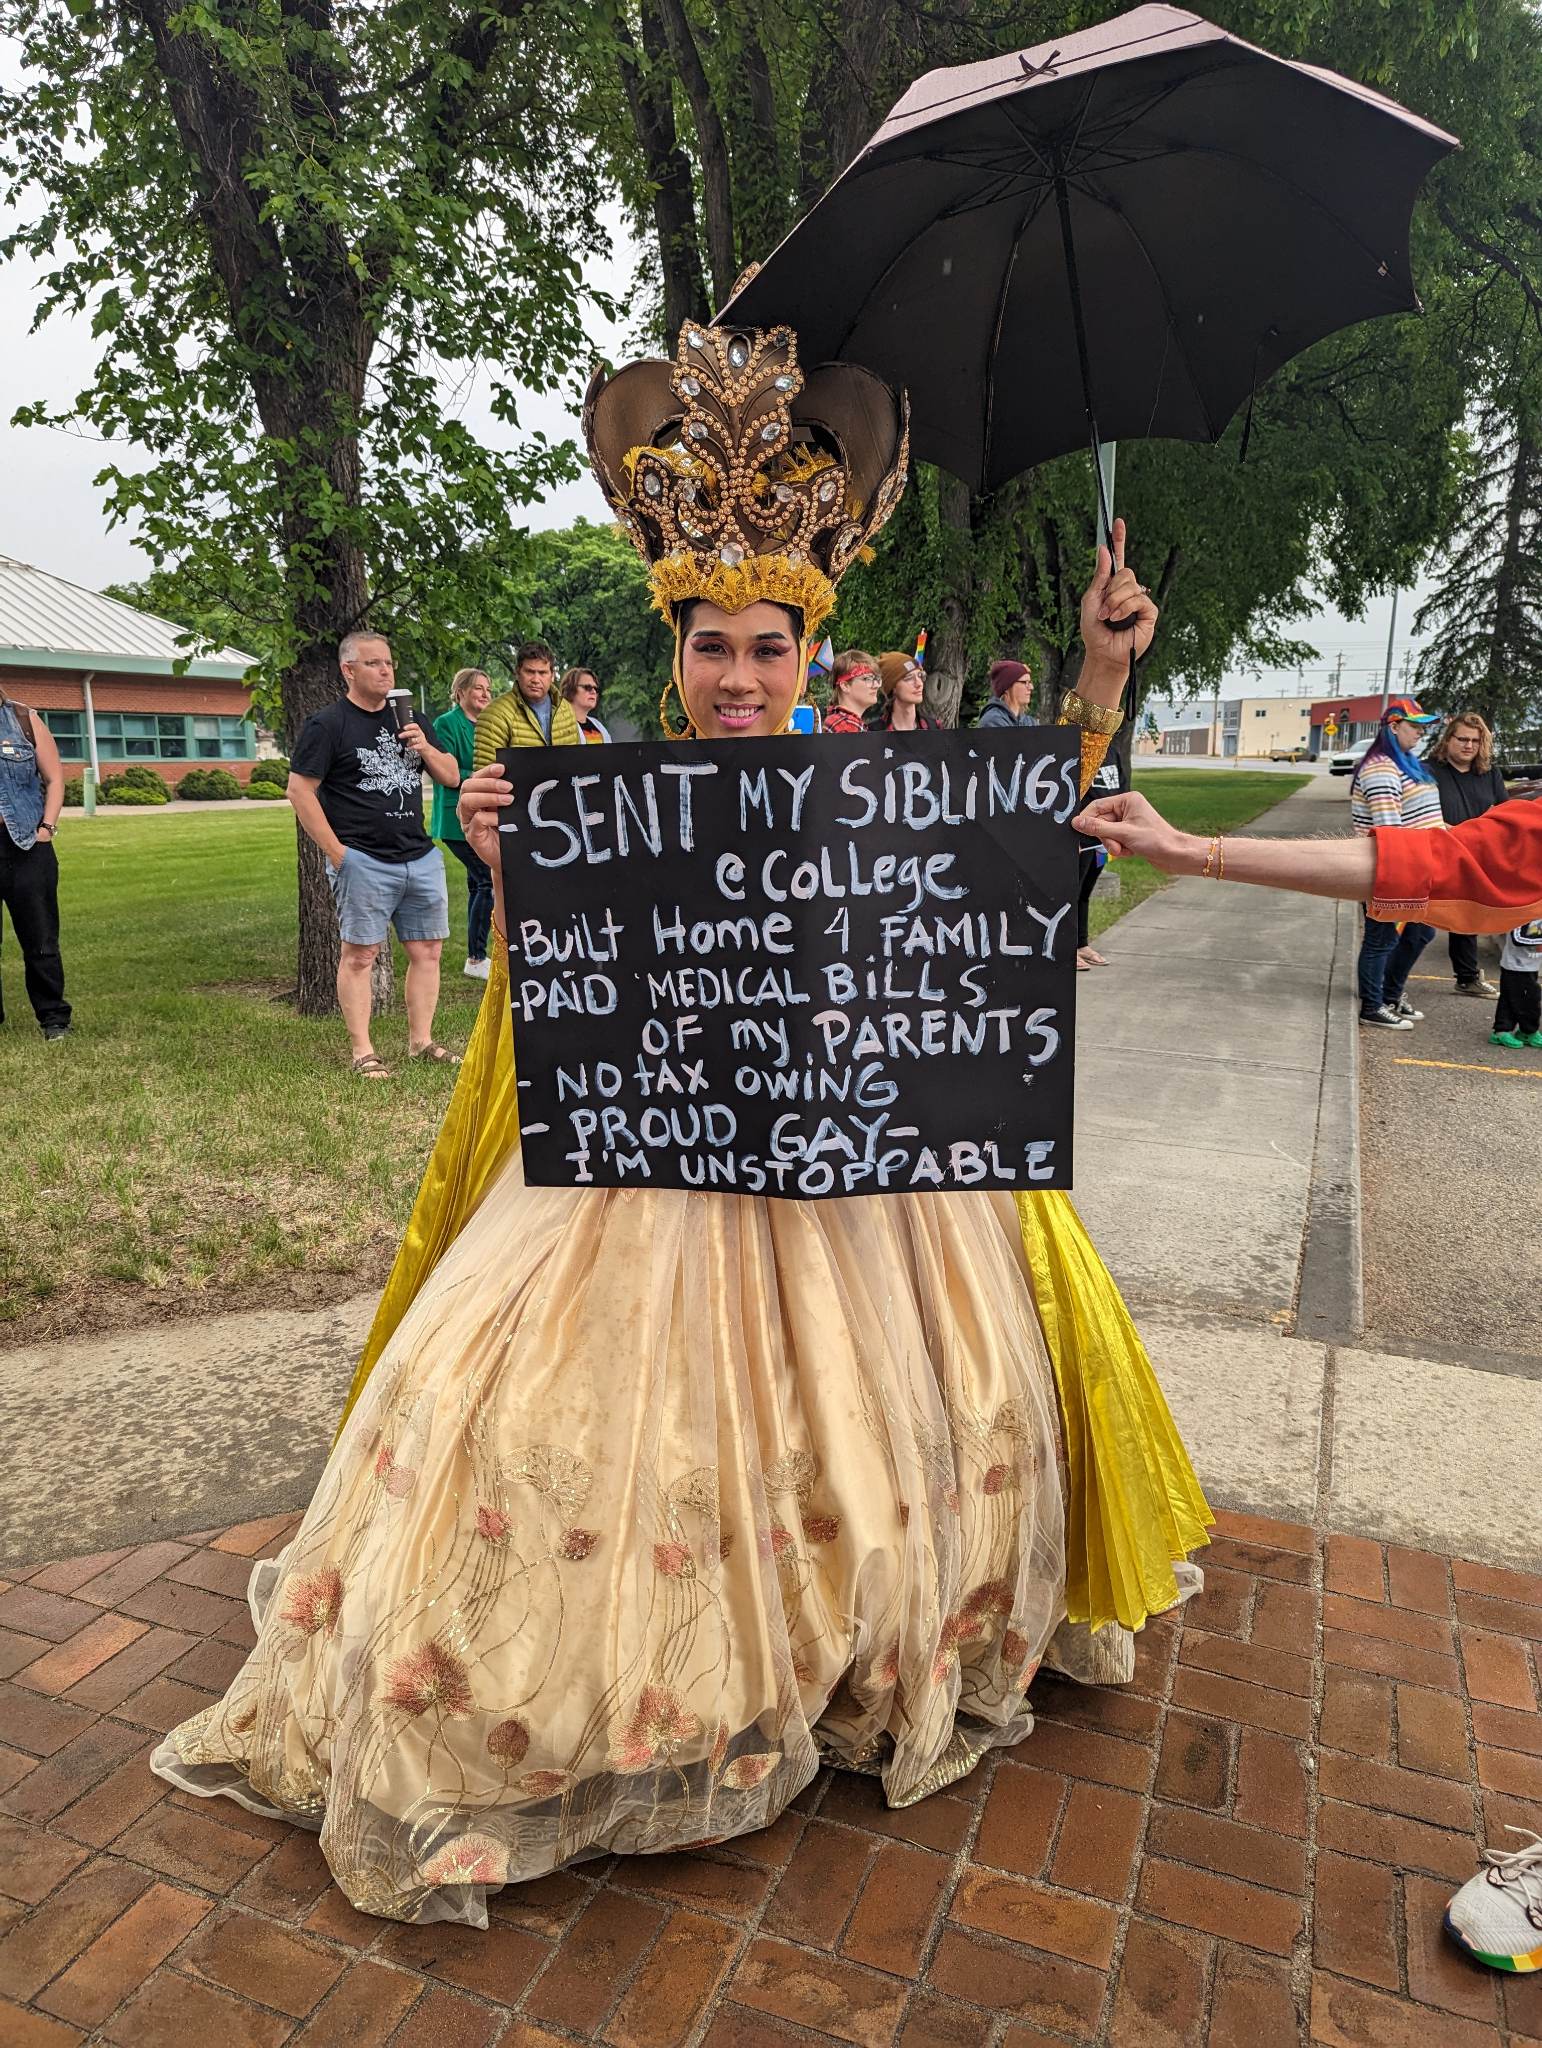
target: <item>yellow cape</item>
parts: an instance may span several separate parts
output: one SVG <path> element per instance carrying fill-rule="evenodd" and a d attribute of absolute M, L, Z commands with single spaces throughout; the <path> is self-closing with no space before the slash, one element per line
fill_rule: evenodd
<path fill-rule="evenodd" d="M 1067 1607 L 1069 1618 L 1098 1627 L 1113 1619 L 1134 1630 L 1178 1598 L 1172 1563 L 1207 1543 L 1210 1512 L 1145 1351 L 1120 1296 L 1067 1195 L 1042 1192 L 1015 1196 L 1032 1286 L 1057 1385 L 1068 1468 Z M 494 935 L 491 973 L 455 1090 L 376 1314 L 342 1415 L 345 1419 L 402 1318 L 518 1143 L 518 1114 L 506 956 Z"/>

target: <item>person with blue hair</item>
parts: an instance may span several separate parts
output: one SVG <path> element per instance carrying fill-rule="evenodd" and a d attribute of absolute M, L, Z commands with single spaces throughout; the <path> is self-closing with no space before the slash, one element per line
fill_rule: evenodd
<path fill-rule="evenodd" d="M 1351 821 L 1356 834 L 1389 828 L 1436 829 L 1444 823 L 1439 786 L 1430 771 L 1413 751 L 1425 727 L 1438 721 L 1420 712 L 1414 700 L 1394 697 L 1383 712 L 1376 739 L 1360 763 L 1351 786 Z M 1407 1000 L 1404 992 L 1413 967 L 1435 933 L 1432 926 L 1410 920 L 1399 925 L 1366 917 L 1358 961 L 1361 1025 L 1406 1032 L 1423 1017 Z"/>

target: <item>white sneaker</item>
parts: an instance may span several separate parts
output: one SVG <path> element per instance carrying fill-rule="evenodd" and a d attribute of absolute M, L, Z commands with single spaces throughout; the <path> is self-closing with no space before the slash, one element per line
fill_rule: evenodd
<path fill-rule="evenodd" d="M 1530 1845 L 1509 1851 L 1490 1849 L 1483 1853 L 1487 1868 L 1470 1879 L 1451 1899 L 1444 1921 L 1453 1938 L 1472 1958 L 1496 1970 L 1520 1973 L 1542 1971 L 1542 1838 L 1527 1830 L 1511 1827 L 1506 1831 L 1526 1838 Z"/>
<path fill-rule="evenodd" d="M 486 980 L 490 974 L 490 963 L 488 959 L 484 958 L 477 960 L 468 957 L 465 963 L 463 971 L 464 975 L 471 978 Z"/>

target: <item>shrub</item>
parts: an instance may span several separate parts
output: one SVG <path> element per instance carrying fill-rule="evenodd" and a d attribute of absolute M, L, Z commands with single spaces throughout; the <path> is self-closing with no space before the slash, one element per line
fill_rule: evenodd
<path fill-rule="evenodd" d="M 251 773 L 251 783 L 265 782 L 275 784 L 281 789 L 286 787 L 290 772 L 290 762 L 281 756 L 271 759 L 259 759 L 254 763 Z"/>
<path fill-rule="evenodd" d="M 127 786 L 152 790 L 163 789 L 167 786 L 156 771 L 140 764 L 127 766 L 122 772 L 120 780 Z"/>
<path fill-rule="evenodd" d="M 181 800 L 208 801 L 239 799 L 243 794 L 242 786 L 235 776 L 225 769 L 193 769 L 183 776 L 176 788 L 176 794 Z"/>
<path fill-rule="evenodd" d="M 84 798 L 83 777 L 66 778 L 64 789 L 63 803 L 67 806 L 78 807 L 83 804 Z"/>
<path fill-rule="evenodd" d="M 284 787 L 269 780 L 254 780 L 245 789 L 244 794 L 247 799 L 262 801 L 277 800 L 282 801 L 286 799 L 286 792 Z"/>
<path fill-rule="evenodd" d="M 166 788 L 156 777 L 156 788 L 131 784 L 121 778 L 114 778 L 112 786 L 102 788 L 101 799 L 103 803 L 119 806 L 154 806 L 168 803 L 169 797 Z"/>

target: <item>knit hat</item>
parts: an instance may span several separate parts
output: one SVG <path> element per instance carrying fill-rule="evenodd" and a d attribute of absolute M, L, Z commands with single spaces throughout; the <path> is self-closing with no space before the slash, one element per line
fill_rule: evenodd
<path fill-rule="evenodd" d="M 1001 698 L 1017 683 L 1031 679 L 1031 670 L 1020 661 L 1003 658 L 993 663 L 988 673 L 988 681 L 993 697 Z"/>
<path fill-rule="evenodd" d="M 913 655 L 897 651 L 887 651 L 879 657 L 878 666 L 883 690 L 886 696 L 892 695 L 898 683 L 915 664 Z"/>

